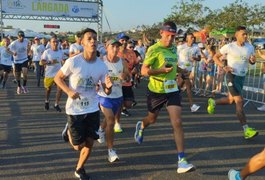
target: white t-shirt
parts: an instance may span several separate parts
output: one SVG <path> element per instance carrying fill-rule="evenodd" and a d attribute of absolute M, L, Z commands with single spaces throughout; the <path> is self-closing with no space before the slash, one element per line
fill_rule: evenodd
<path fill-rule="evenodd" d="M 108 75 L 109 75 L 111 79 L 113 84 L 112 89 L 112 90 L 111 94 L 107 95 L 105 93 L 103 89 L 101 87 L 98 93 L 98 95 L 102 97 L 113 98 L 118 98 L 123 96 L 122 91 L 122 82 L 120 78 L 121 74 L 123 71 L 123 66 L 122 59 L 120 59 L 115 63 L 109 62 L 106 57 L 105 55 L 103 58 L 103 62 L 105 63 L 108 68 Z"/>
<path fill-rule="evenodd" d="M 12 66 L 13 61 L 12 60 L 12 55 L 6 51 L 6 47 L 2 47 L 4 46 L 0 47 L 0 55 L 1 53 L 0 58 L 0 64 L 8 66 Z"/>
<path fill-rule="evenodd" d="M 227 65 L 233 68 L 233 70 L 232 74 L 239 76 L 244 76 L 246 75 L 248 70 L 248 66 L 249 60 L 251 55 L 255 55 L 255 51 L 253 46 L 252 45 L 248 43 L 244 43 L 244 45 L 242 46 L 238 46 L 236 42 L 233 42 L 223 46 L 220 50 L 220 53 L 223 55 L 227 54 Z"/>
<path fill-rule="evenodd" d="M 69 78 L 69 88 L 79 93 L 80 95 L 80 99 L 73 99 L 68 97 L 66 104 L 66 114 L 71 115 L 78 115 L 95 112 L 99 110 L 97 94 L 96 89 L 96 85 L 101 82 L 105 84 L 105 77 L 108 73 L 107 67 L 102 60 L 98 58 L 92 62 L 88 62 L 83 58 L 83 54 L 79 54 L 75 56 L 70 58 L 69 58 L 61 69 L 62 73 Z"/>
<path fill-rule="evenodd" d="M 44 51 L 42 56 L 41 59 L 44 60 L 48 61 L 57 60 L 57 63 L 53 64 L 47 64 L 45 68 L 45 77 L 51 77 L 51 78 L 55 77 L 55 76 L 60 69 L 62 65 L 61 64 L 61 63 L 63 59 L 63 52 L 60 50 L 56 51 L 50 50 L 52 49 L 48 49 Z"/>
<path fill-rule="evenodd" d="M 32 60 L 33 61 L 40 61 L 41 59 L 42 54 L 45 50 L 45 49 L 44 45 L 40 44 L 39 45 L 37 44 L 33 44 L 31 47 L 31 51 L 33 52 L 32 57 L 33 55 Z"/>
<path fill-rule="evenodd" d="M 12 57 L 14 57 L 14 64 L 21 64 L 26 61 L 28 60 L 28 43 L 29 43 L 27 39 L 24 39 L 23 42 L 19 42 L 18 40 L 13 41 L 9 46 L 11 52 L 12 51 L 13 53 L 17 53 L 17 55 Z"/>
<path fill-rule="evenodd" d="M 196 45 L 198 44 L 193 44 L 190 48 L 187 43 L 177 46 L 178 62 L 178 67 L 182 68 L 180 69 L 185 69 L 189 71 L 192 71 L 193 65 L 193 60 L 190 58 L 193 56 L 197 57 L 196 56 L 200 55 L 200 51 L 198 46 Z"/>
<path fill-rule="evenodd" d="M 76 53 L 78 51 L 83 52 L 83 46 L 76 43 L 72 44 L 71 43 L 69 50 L 69 54 L 72 53 Z"/>
<path fill-rule="evenodd" d="M 144 46 L 137 46 L 133 49 L 137 51 L 138 51 L 141 56 L 141 57 L 144 61 L 146 49 Z"/>

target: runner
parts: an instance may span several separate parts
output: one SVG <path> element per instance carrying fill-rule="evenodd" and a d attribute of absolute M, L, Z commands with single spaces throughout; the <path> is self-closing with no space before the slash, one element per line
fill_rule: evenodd
<path fill-rule="evenodd" d="M 13 53 L 14 63 L 14 68 L 16 77 L 17 87 L 17 94 L 26 93 L 28 93 L 29 92 L 26 85 L 27 85 L 28 71 L 28 55 L 29 51 L 28 46 L 29 41 L 25 39 L 25 36 L 23 31 L 18 31 L 18 39 L 14 41 L 10 44 L 10 51 L 14 52 Z M 21 86 L 21 71 L 23 75 L 23 86 Z"/>
<path fill-rule="evenodd" d="M 107 55 L 103 57 L 103 62 L 107 65 L 108 69 L 109 75 L 113 82 L 112 93 L 107 96 L 103 90 L 104 89 L 100 89 L 98 93 L 99 97 L 100 107 L 105 117 L 105 118 L 98 131 L 99 137 L 98 141 L 102 144 L 105 140 L 105 131 L 106 133 L 106 139 L 108 151 L 108 158 L 109 162 L 113 162 L 120 159 L 119 158 L 115 150 L 113 150 L 114 136 L 114 132 L 115 116 L 119 111 L 122 105 L 123 100 L 122 87 L 122 81 L 126 80 L 130 81 L 130 75 L 126 66 L 124 60 L 123 60 L 117 56 L 121 44 L 118 40 L 111 39 L 106 43 Z"/>
<path fill-rule="evenodd" d="M 191 112 L 195 112 L 199 110 L 200 106 L 197 105 L 193 103 L 192 92 L 191 90 L 192 88 L 190 77 L 191 72 L 192 74 L 193 67 L 193 63 L 197 61 L 200 61 L 200 52 L 199 48 L 195 43 L 195 38 L 193 34 L 191 33 L 190 33 L 186 35 L 186 42 L 181 45 L 178 46 L 177 55 L 178 53 L 178 70 L 179 76 L 177 76 L 183 80 L 183 84 L 181 86 L 185 83 L 188 98 L 191 111 Z"/>
<path fill-rule="evenodd" d="M 41 67 L 39 63 L 40 63 L 41 58 L 42 54 L 45 50 L 45 49 L 44 45 L 40 43 L 40 39 L 37 37 L 34 38 L 34 43 L 31 47 L 30 49 L 30 53 L 32 57 L 32 61 L 34 62 L 34 66 L 37 80 L 37 87 L 40 87 L 40 83 L 41 71 L 40 67 Z"/>
<path fill-rule="evenodd" d="M 75 36 L 75 43 L 74 43 L 70 45 L 69 53 L 69 57 L 72 57 L 81 53 L 82 51 L 83 53 L 83 48 L 81 44 L 81 36 L 80 32 L 77 32 Z"/>
<path fill-rule="evenodd" d="M 239 26 L 236 31 L 235 36 L 237 40 L 236 41 L 223 46 L 217 54 L 213 58 L 216 64 L 222 67 L 226 73 L 225 78 L 226 83 L 228 90 L 228 96 L 220 99 L 215 100 L 211 98 L 208 101 L 208 106 L 207 110 L 209 114 L 213 114 L 215 109 L 215 105 L 223 105 L 235 103 L 236 107 L 236 114 L 244 131 L 244 139 L 250 139 L 258 135 L 258 131 L 248 126 L 243 106 L 244 101 L 242 95 L 242 91 L 245 78 L 248 68 L 248 63 L 255 64 L 256 60 L 254 47 L 247 42 L 247 31 L 245 27 Z M 220 59 L 220 58 L 227 53 L 227 66 L 224 65 Z"/>
<path fill-rule="evenodd" d="M 45 65 L 45 71 L 44 86 L 46 90 L 45 93 L 45 110 L 49 110 L 49 100 L 52 87 L 54 83 L 54 78 L 56 74 L 60 69 L 62 65 L 63 59 L 63 52 L 60 50 L 58 50 L 58 39 L 55 37 L 54 37 L 50 39 L 50 43 L 51 47 L 49 49 L 45 50 L 41 58 L 41 65 Z M 61 112 L 61 107 L 60 109 L 59 103 L 62 93 L 62 91 L 58 85 L 57 87 L 56 98 L 54 106 L 54 109 L 59 112 Z"/>
<path fill-rule="evenodd" d="M 4 45 L 0 47 L 0 70 L 2 69 L 3 72 L 1 74 L 0 85 L 2 82 L 2 89 L 5 89 L 6 87 L 6 83 L 8 78 L 8 74 L 11 72 L 12 66 L 12 57 L 13 53 L 10 50 L 8 46 L 10 45 L 10 40 L 7 38 L 3 38 L 2 43 Z"/>
<path fill-rule="evenodd" d="M 245 166 L 241 171 L 237 171 L 233 169 L 230 169 L 228 173 L 228 176 L 229 180 L 244 180 L 250 175 L 264 168 L 265 168 L 265 147 L 261 152 L 257 154 L 252 157 L 251 158 Z"/>
<path fill-rule="evenodd" d="M 184 149 L 184 134 L 182 126 L 181 115 L 182 108 L 181 107 L 181 97 L 176 80 L 176 65 L 177 61 L 176 48 L 172 44 L 175 38 L 177 28 L 174 22 L 165 22 L 162 27 L 160 33 L 161 37 L 160 41 L 155 44 L 148 49 L 141 71 L 143 76 L 150 76 L 150 80 L 148 85 L 147 96 L 147 100 L 148 114 L 142 121 L 138 121 L 136 125 L 135 137 L 135 141 L 140 145 L 143 141 L 144 133 L 144 129 L 150 125 L 155 123 L 160 111 L 165 103 L 171 123 L 173 127 L 176 147 L 178 154 L 178 164 L 177 173 L 184 173 L 194 169 L 193 165 L 188 163 L 185 156 Z"/>
<path fill-rule="evenodd" d="M 135 99 L 134 97 L 134 93 L 132 87 L 132 82 L 130 81 L 124 81 L 122 85 L 123 99 L 123 107 L 121 113 L 117 113 L 116 122 L 115 121 L 114 131 L 117 133 L 119 133 L 123 131 L 120 124 L 120 115 L 129 116 L 131 115 L 128 111 L 127 109 L 131 108 L 133 103 Z M 132 79 L 132 72 L 134 71 L 136 63 L 137 65 L 138 63 L 136 55 L 133 50 L 129 49 L 127 49 L 128 40 L 130 39 L 125 33 L 121 33 L 119 34 L 118 34 L 116 39 L 122 44 L 120 47 L 120 49 L 118 55 L 120 58 L 124 59 L 128 68 L 131 77 Z"/>
<path fill-rule="evenodd" d="M 96 57 L 97 39 L 97 34 L 93 29 L 85 28 L 81 33 L 81 42 L 84 48 L 83 53 L 77 55 L 67 60 L 63 67 L 59 71 L 56 76 L 55 79 L 56 84 L 68 95 L 66 106 L 66 111 L 69 130 L 67 132 L 71 144 L 74 149 L 81 151 L 75 172 L 75 176 L 80 179 L 91 179 L 88 174 L 86 174 L 84 166 L 91 152 L 93 146 L 94 140 L 98 139 L 97 131 L 99 127 L 100 117 L 96 88 L 98 83 L 101 82 L 103 89 L 107 95 L 111 93 L 112 85 L 110 78 L 107 74 L 108 70 L 103 61 Z M 69 76 L 69 88 L 64 80 Z"/>

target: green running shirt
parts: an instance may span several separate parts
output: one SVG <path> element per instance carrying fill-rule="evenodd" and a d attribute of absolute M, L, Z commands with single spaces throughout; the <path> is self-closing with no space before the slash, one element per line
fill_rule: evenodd
<path fill-rule="evenodd" d="M 166 64 L 172 64 L 174 69 L 170 72 L 166 74 L 152 75 L 150 76 L 150 80 L 148 86 L 149 90 L 156 93 L 167 93 L 171 92 L 178 91 L 178 89 L 176 81 L 176 77 L 177 67 L 176 69 L 177 62 L 177 58 L 176 47 L 174 46 L 169 47 L 169 48 L 165 47 L 160 43 L 162 42 L 157 42 L 157 43 L 150 47 L 149 48 L 146 54 L 146 55 L 145 59 L 143 63 L 146 65 L 149 65 L 151 69 L 157 69 L 161 68 Z"/>

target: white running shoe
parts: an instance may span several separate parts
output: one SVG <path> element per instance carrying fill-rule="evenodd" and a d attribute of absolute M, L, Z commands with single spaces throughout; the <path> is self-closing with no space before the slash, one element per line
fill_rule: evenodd
<path fill-rule="evenodd" d="M 261 106 L 256 109 L 260 111 L 265 111 L 265 104 Z"/>
<path fill-rule="evenodd" d="M 100 144 L 104 143 L 105 141 L 105 134 L 104 130 L 100 130 L 100 128 L 97 133 L 98 133 L 99 137 L 97 140 Z"/>
<path fill-rule="evenodd" d="M 200 106 L 199 106 L 195 104 L 193 104 L 190 109 L 191 109 L 191 112 L 195 112 L 199 110 Z"/>
<path fill-rule="evenodd" d="M 178 166 L 177 173 L 184 173 L 188 172 L 193 169 L 195 169 L 195 167 L 191 164 L 189 164 L 185 158 L 182 158 L 182 159 L 178 161 Z"/>
<path fill-rule="evenodd" d="M 109 149 L 108 152 L 108 161 L 112 163 L 113 162 L 120 160 L 119 159 L 118 155 L 115 153 L 117 152 L 112 149 Z"/>

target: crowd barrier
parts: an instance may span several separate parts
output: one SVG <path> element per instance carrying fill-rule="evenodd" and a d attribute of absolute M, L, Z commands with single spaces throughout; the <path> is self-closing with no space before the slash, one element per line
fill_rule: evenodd
<path fill-rule="evenodd" d="M 246 76 L 245 81 L 243 88 L 243 93 L 242 95 L 245 101 L 244 106 L 244 108 L 247 104 L 251 102 L 261 104 L 265 104 L 264 99 L 265 101 L 265 71 L 263 74 L 263 64 L 265 64 L 265 61 L 259 60 L 257 60 L 256 64 L 252 65 L 249 65 L 249 67 L 248 72 Z M 221 83 L 221 87 L 218 92 L 216 89 L 217 81 L 217 77 L 222 75 L 217 73 L 217 66 L 215 66 L 214 76 L 213 77 L 213 81 L 210 88 L 204 94 L 206 83 L 206 78 L 202 78 L 202 77 L 207 75 L 207 72 L 202 73 L 199 68 L 199 63 L 201 62 L 196 62 L 194 68 L 194 91 L 196 95 L 211 97 L 216 95 L 217 94 L 227 95 L 227 89 L 224 79 Z M 201 78 L 201 83 L 200 81 Z"/>

